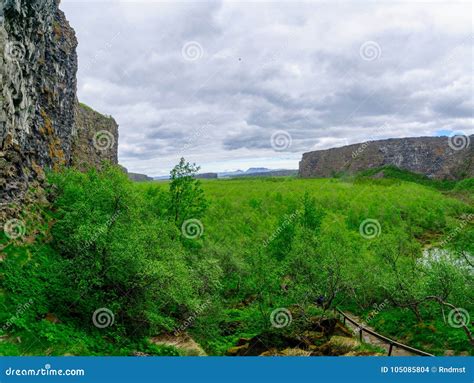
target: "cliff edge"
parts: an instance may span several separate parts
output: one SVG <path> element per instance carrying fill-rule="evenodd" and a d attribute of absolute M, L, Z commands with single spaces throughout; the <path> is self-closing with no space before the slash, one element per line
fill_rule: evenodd
<path fill-rule="evenodd" d="M 332 177 L 340 173 L 351 174 L 364 170 L 390 165 L 435 179 L 459 179 L 469 177 L 474 177 L 474 157 L 473 153 L 474 136 L 437 137 L 423 137 L 392 139 L 373 141 L 341 147 L 304 153 L 299 165 L 299 177 Z"/>
<path fill-rule="evenodd" d="M 3 0 L 0 5 L 0 208 L 23 202 L 28 191 L 42 186 L 45 170 L 74 165 L 81 167 L 98 164 L 105 159 L 117 164 L 118 129 L 115 121 L 79 104 L 77 100 L 76 89 L 77 55 L 77 39 L 64 14 L 58 7 L 59 0 Z M 109 143 L 104 144 L 104 133 Z"/>

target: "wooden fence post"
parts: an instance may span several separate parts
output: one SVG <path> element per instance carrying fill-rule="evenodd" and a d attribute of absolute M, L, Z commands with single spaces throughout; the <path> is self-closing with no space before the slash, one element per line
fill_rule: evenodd
<path fill-rule="evenodd" d="M 388 352 L 388 356 L 391 356 L 393 347 L 393 343 L 390 343 L 389 351 Z"/>
<path fill-rule="evenodd" d="M 393 348 L 394 346 L 408 351 L 415 354 L 419 355 L 428 356 L 435 356 L 425 352 L 403 344 L 388 338 L 379 334 L 368 328 L 369 329 L 365 329 L 368 334 L 373 336 L 381 340 L 386 344 L 389 344 L 388 356 L 392 356 Z M 357 328 L 359 331 L 359 337 L 361 342 L 363 342 L 363 333 L 364 329 L 361 324 L 360 324 L 348 316 L 343 312 L 336 308 L 334 309 L 342 318 L 345 326 L 347 321 L 357 327 L 354 330 L 354 336 L 356 336 Z"/>

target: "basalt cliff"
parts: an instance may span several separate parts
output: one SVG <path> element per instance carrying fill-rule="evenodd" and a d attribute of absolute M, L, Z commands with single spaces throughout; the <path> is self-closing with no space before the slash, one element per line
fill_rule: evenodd
<path fill-rule="evenodd" d="M 0 218 L 6 215 L 5 211 L 23 203 L 31 191 L 42 187 L 46 170 L 75 165 L 81 168 L 98 165 L 105 159 L 117 164 L 118 127 L 113 118 L 104 116 L 77 102 L 76 87 L 76 76 L 78 61 L 76 52 L 77 42 L 75 34 L 59 7 L 59 0 L 3 0 L 0 4 L 0 185 Z"/>
<path fill-rule="evenodd" d="M 459 179 L 469 177 L 474 177 L 474 136 L 459 135 L 452 137 L 426 137 L 391 139 L 367 142 L 335 148 L 304 153 L 299 165 L 299 177 L 330 177 L 340 174 L 352 174 L 365 170 L 390 165 L 435 179 Z"/>

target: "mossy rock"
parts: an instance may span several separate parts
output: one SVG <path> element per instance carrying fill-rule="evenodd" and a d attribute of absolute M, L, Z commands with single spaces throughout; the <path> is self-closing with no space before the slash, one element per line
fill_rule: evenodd
<path fill-rule="evenodd" d="M 229 356 L 242 356 L 247 355 L 247 353 L 249 349 L 249 345 L 248 343 L 240 346 L 233 347 L 227 350 L 226 355 Z"/>
<path fill-rule="evenodd" d="M 322 345 L 327 339 L 324 333 L 320 332 L 312 331 L 304 331 L 300 336 L 303 343 L 307 346 Z"/>
<path fill-rule="evenodd" d="M 337 356 L 344 355 L 352 351 L 356 351 L 361 345 L 359 341 L 353 338 L 338 336 L 333 336 L 328 342 L 321 346 L 318 350 L 322 355 Z"/>

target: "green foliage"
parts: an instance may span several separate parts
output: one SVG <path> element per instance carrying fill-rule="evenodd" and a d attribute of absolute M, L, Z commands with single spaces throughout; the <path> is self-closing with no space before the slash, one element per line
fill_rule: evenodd
<path fill-rule="evenodd" d="M 474 231 L 468 215 L 474 213 L 472 205 L 450 197 L 469 187 L 469 181 L 445 195 L 424 180 L 410 178 L 404 173 L 386 181 L 368 178 L 355 180 L 278 178 L 198 181 L 192 177 L 198 168 L 182 160 L 173 171 L 170 183 L 131 183 L 119 169 L 111 166 L 83 173 L 70 169 L 50 175 L 52 208 L 44 213 L 41 222 L 28 222 L 28 232 L 36 235 L 23 244 L 4 239 L 0 302 L 3 308 L 0 317 L 9 340 L 0 344 L 0 352 L 9 355 L 29 354 L 128 355 L 138 352 L 155 355 L 178 355 L 182 352 L 172 347 L 154 345 L 148 340 L 150 336 L 171 333 L 192 318 L 184 328 L 211 354 L 222 355 L 241 338 L 258 335 L 269 330 L 271 313 L 275 308 L 299 306 L 310 316 L 329 316 L 331 307 L 342 306 L 362 316 L 372 311 L 374 304 L 386 303 L 370 324 L 382 333 L 435 353 L 442 353 L 444 348 L 466 353 L 470 346 L 463 331 L 445 324 L 440 304 L 423 298 L 433 295 L 472 313 L 474 308 L 472 267 L 469 256 L 474 252 Z M 182 240 L 180 224 L 189 217 L 201 219 L 207 235 L 200 240 Z M 94 327 L 92 315 L 99 308 L 107 308 L 114 313 L 114 324 L 104 329 Z M 371 239 L 360 234 L 361 223 L 367 219 L 377 220 L 381 231 Z M 424 246 L 444 246 L 437 255 L 423 254 Z M 324 301 L 317 309 L 312 304 L 322 297 Z"/>
<path fill-rule="evenodd" d="M 456 191 L 469 191 L 474 192 L 474 178 L 467 178 L 456 183 L 456 185 L 453 190 Z"/>
<path fill-rule="evenodd" d="M 295 236 L 296 226 L 296 221 L 295 223 L 297 212 L 290 214 L 283 215 L 279 219 L 275 231 L 271 238 L 269 245 L 269 249 L 271 254 L 278 260 L 282 260 L 291 250 L 293 244 L 293 240 Z"/>
<path fill-rule="evenodd" d="M 201 217 L 207 207 L 207 203 L 202 189 L 200 185 L 200 181 L 194 178 L 200 168 L 193 164 L 187 163 L 183 157 L 180 161 L 170 172 L 170 183 L 169 187 L 170 195 L 170 211 L 173 218 L 179 228 L 185 219 L 196 219 Z"/>
<path fill-rule="evenodd" d="M 178 239 L 179 232 L 164 210 L 161 191 L 137 190 L 120 169 L 105 165 L 102 171 L 91 170 L 84 174 L 70 169 L 50 175 L 51 191 L 54 195 L 52 238 L 50 245 L 42 242 L 21 246 L 10 244 L 4 251 L 8 254 L 2 265 L 2 287 L 6 293 L 4 305 L 8 307 L 1 319 L 13 316 L 18 307 L 31 298 L 35 302 L 8 328 L 8 332 L 38 331 L 45 343 L 62 344 L 66 338 L 74 339 L 73 334 L 62 335 L 56 331 L 62 326 L 45 327 L 44 319 L 51 313 L 63 323 L 67 323 L 66 330 L 73 333 L 76 328 L 93 335 L 101 332 L 129 344 L 128 337 L 132 335 L 136 338 L 173 330 L 183 319 L 184 313 L 196 307 L 216 290 L 220 271 L 218 264 L 203 257 L 201 266 L 196 268 Z M 95 311 L 105 307 L 114 314 L 113 326 L 98 331 L 92 320 Z M 103 352 L 123 353 L 116 348 Z M 44 326 L 38 329 L 38 319 Z M 87 346 L 88 353 L 95 348 Z"/>
<path fill-rule="evenodd" d="M 451 190 L 457 185 L 456 181 L 452 180 L 433 180 L 424 175 L 415 173 L 398 168 L 392 165 L 386 165 L 388 166 L 379 167 L 357 173 L 356 180 L 358 182 L 367 182 L 367 179 L 383 172 L 383 179 L 376 180 L 372 179 L 371 182 L 389 185 L 391 180 L 393 181 L 397 180 L 401 181 L 412 182 L 435 188 L 441 190 Z"/>
<path fill-rule="evenodd" d="M 68 263 L 62 274 L 75 283 L 64 286 L 62 296 L 67 296 L 69 301 L 76 301 L 73 307 L 63 314 L 87 322 L 97 308 L 106 307 L 113 311 L 119 320 L 116 326 L 127 332 L 145 334 L 165 328 L 170 330 L 173 324 L 172 315 L 178 315 L 183 306 L 191 305 L 196 298 L 193 292 L 195 283 L 189 276 L 190 272 L 186 263 L 184 253 L 178 242 L 173 241 L 177 234 L 175 228 L 164 218 L 150 214 L 147 201 L 133 190 L 133 186 L 119 169 L 109 167 L 100 174 L 93 170 L 85 174 L 67 171 L 53 178 L 53 182 L 58 186 L 59 192 L 56 198 L 57 221 L 52 230 L 55 247 Z"/>
<path fill-rule="evenodd" d="M 303 206 L 302 225 L 306 228 L 310 230 L 316 230 L 320 227 L 321 223 L 324 213 L 322 209 L 318 209 L 316 205 L 316 199 L 310 196 L 309 192 L 306 191 L 303 198 Z"/>

